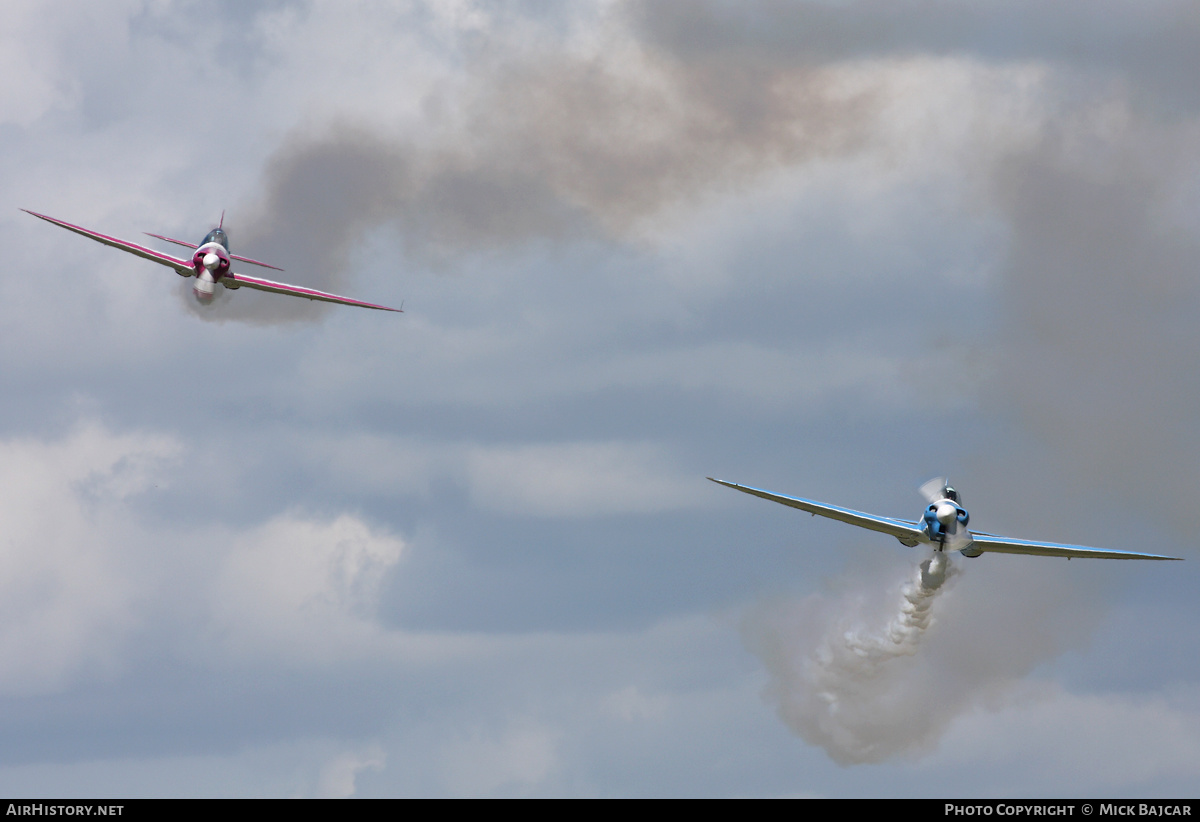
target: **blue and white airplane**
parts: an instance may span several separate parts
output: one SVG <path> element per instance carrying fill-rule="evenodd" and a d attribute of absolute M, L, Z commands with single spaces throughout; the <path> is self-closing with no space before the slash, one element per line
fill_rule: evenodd
<path fill-rule="evenodd" d="M 1177 560 L 1181 558 L 1153 554 L 1103 549 L 1084 546 L 1017 539 L 968 530 L 969 514 L 962 506 L 959 494 L 941 477 L 921 485 L 921 493 L 929 500 L 921 519 L 915 522 L 868 514 L 807 499 L 790 497 L 709 477 L 712 481 L 736 490 L 808 512 L 893 536 L 905 545 L 931 544 L 935 548 L 934 565 L 944 567 L 945 553 L 956 551 L 967 557 L 977 557 L 986 552 L 1074 558 L 1090 558 L 1162 560 Z"/>

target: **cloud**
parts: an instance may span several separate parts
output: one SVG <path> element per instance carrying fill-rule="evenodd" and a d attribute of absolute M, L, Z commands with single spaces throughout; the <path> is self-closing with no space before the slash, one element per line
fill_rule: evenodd
<path fill-rule="evenodd" d="M 831 474 L 865 494 L 958 466 L 1031 536 L 1104 541 L 1194 519 L 1191 259 L 1194 255 L 1194 9 L 1174 1 L 1140 6 L 979 2 L 452 4 L 401 3 L 357 10 L 321 0 L 245 10 L 205 3 L 139 3 L 124 17 L 6 17 L 19 37 L 8 59 L 22 86 L 0 95 L 7 180 L 29 206 L 122 235 L 145 228 L 195 239 L 196 227 L 228 207 L 235 251 L 287 266 L 289 279 L 381 302 L 408 297 L 404 318 L 342 309 L 311 328 L 243 326 L 316 317 L 320 307 L 243 290 L 205 318 L 233 320 L 221 328 L 178 315 L 174 275 L 17 214 L 2 222 L 11 275 L 0 283 L 8 330 L 4 455 L 8 615 L 0 623 L 0 683 L 10 784 L 152 792 L 269 794 L 454 793 L 897 793 L 1037 783 L 1004 719 L 1066 739 L 1123 710 L 1151 727 L 1123 762 L 1187 784 L 1186 745 L 1192 709 L 1161 685 L 1165 645 L 1125 622 L 1130 638 L 1086 653 L 1096 669 L 1136 646 L 1140 694 L 1109 695 L 1093 673 L 1061 698 L 1058 724 L 1023 702 L 1032 676 L 1061 678 L 1112 600 L 1114 569 L 1004 557 L 975 559 L 941 598 L 917 653 L 897 660 L 901 731 L 891 752 L 922 764 L 844 769 L 786 731 L 758 696 L 764 682 L 848 619 L 864 630 L 888 622 L 898 580 L 868 562 L 806 599 L 839 554 L 796 551 L 796 521 L 702 490 L 714 462 L 786 488 Z M 764 590 L 797 590 L 747 617 L 753 656 L 714 618 Z M 1120 596 L 1160 601 L 1164 626 L 1189 624 L 1194 596 L 1127 587 Z M 1043 770 L 1104 767 L 1063 741 Z M 74 413 L 111 426 L 45 432 Z M 1115 718 L 1089 741 L 1102 748 L 1123 732 Z M 759 544 L 728 548 L 764 526 Z"/>
<path fill-rule="evenodd" d="M 382 769 L 387 755 L 374 743 L 356 745 L 325 739 L 289 739 L 285 742 L 246 745 L 229 752 L 201 754 L 165 754 L 143 757 L 108 756 L 60 761 L 10 764 L 0 768 L 0 784 L 26 785 L 33 794 L 70 798 L 103 797 L 122 798 L 176 796 L 225 798 L 240 797 L 342 798 L 356 795 L 360 775 Z"/>
<path fill-rule="evenodd" d="M 658 445 L 636 442 L 590 442 L 491 444 L 468 442 L 433 442 L 400 437 L 360 435 L 316 439 L 305 444 L 308 460 L 326 466 L 342 482 L 365 492 L 386 495 L 428 495 L 430 487 L 447 479 L 465 490 L 479 508 L 509 515 L 545 518 L 566 518 L 676 510 L 697 505 L 697 477 L 680 469 L 667 451 Z"/>
<path fill-rule="evenodd" d="M 384 632 L 374 620 L 380 586 L 385 574 L 400 560 L 405 542 L 386 533 L 377 533 L 356 518 L 345 514 L 332 521 L 316 521 L 288 513 L 247 532 L 232 535 L 211 594 L 213 621 L 208 630 L 222 651 L 260 660 L 264 655 L 307 664 L 379 652 Z"/>
<path fill-rule="evenodd" d="M 369 747 L 363 751 L 343 753 L 333 758 L 322 767 L 319 777 L 316 796 L 323 798 L 349 798 L 356 794 L 356 780 L 359 773 L 365 770 L 381 771 L 386 763 L 386 752 L 377 744 Z"/>
<path fill-rule="evenodd" d="M 1188 534 L 1197 525 L 1195 488 L 1200 486 L 1200 451 L 1192 433 L 1200 389 L 1190 353 L 1200 344 L 1192 309 L 1200 297 L 1200 285 L 1193 273 L 1199 248 L 1191 203 L 1196 197 L 1198 177 L 1193 155 L 1200 144 L 1200 127 L 1195 122 L 1165 123 L 1139 118 L 1126 95 L 1118 92 L 1068 106 L 1035 144 L 1001 158 L 993 169 L 995 200 L 1010 227 L 1010 252 L 1000 273 L 1001 295 L 1006 309 L 1002 355 L 990 393 L 1004 410 L 1015 413 L 1049 446 L 1062 473 L 1073 484 L 1129 496 L 1154 488 L 1163 521 Z"/>
<path fill-rule="evenodd" d="M 698 484 L 673 472 L 664 471 L 656 448 L 624 443 L 542 445 L 472 449 L 467 458 L 467 475 L 473 497 L 484 506 L 509 513 L 551 517 L 650 512 L 688 507 L 696 504 Z"/>
<path fill-rule="evenodd" d="M 0 440 L 0 490 L 3 494 L 4 537 L 0 540 L 4 572 L 0 574 L 0 687 L 7 695 L 51 692 L 70 686 L 77 677 L 121 676 L 137 654 L 131 642 L 169 647 L 186 658 L 201 657 L 218 666 L 243 664 L 246 656 L 259 660 L 266 656 L 306 664 L 382 651 L 400 654 L 375 620 L 380 584 L 401 558 L 405 541 L 345 513 L 328 521 L 286 513 L 249 528 L 171 526 L 148 516 L 147 503 L 177 481 L 176 471 L 185 451 L 174 437 L 139 433 L 116 434 L 96 425 L 81 425 L 60 440 Z"/>
<path fill-rule="evenodd" d="M 1200 706 L 1194 686 L 1169 687 L 1156 694 L 1118 693 L 1078 693 L 1056 683 L 1031 682 L 1018 689 L 1000 714 L 980 709 L 963 716 L 946 737 L 943 750 L 927 764 L 933 769 L 951 762 L 985 772 L 1019 762 L 1021 793 L 1048 792 L 1081 794 L 1140 795 L 1159 792 L 1162 781 L 1196 779 L 1200 774 Z M 979 789 L 998 795 L 1012 793 L 1012 774 Z"/>
<path fill-rule="evenodd" d="M 477 730 L 446 743 L 440 753 L 444 776 L 450 796 L 517 796 L 530 795 L 552 775 L 559 760 L 557 735 L 553 730 L 533 721 L 516 722 L 496 735 Z"/>
<path fill-rule="evenodd" d="M 64 105 L 72 96 L 70 85 L 60 74 L 53 55 L 44 47 L 50 38 L 44 30 L 48 26 L 38 3 L 6 3 L 0 14 L 0 68 L 9 79 L 0 95 L 0 122 L 26 126 L 35 121 L 53 107 Z"/>
<path fill-rule="evenodd" d="M 906 167 L 930 174 L 923 160 L 948 161 L 959 183 L 960 207 L 978 210 L 1001 224 L 1007 248 L 990 262 L 986 283 L 999 297 L 998 337 L 973 388 L 997 415 L 1026 425 L 1040 440 L 1062 478 L 1124 497 L 1155 487 L 1164 501 L 1162 517 L 1180 534 L 1194 531 L 1200 457 L 1190 430 L 1200 390 L 1187 354 L 1198 346 L 1192 309 L 1200 295 L 1192 269 L 1197 254 L 1195 210 L 1200 172 L 1193 158 L 1200 143 L 1200 97 L 1178 78 L 1192 75 L 1198 58 L 1194 5 L 1166 0 L 1136 11 L 1115 2 L 1099 17 L 1093 4 L 1067 3 L 1050 10 L 1024 3 L 882 2 L 726 4 L 631 3 L 628 20 L 649 51 L 696 77 L 727 63 L 748 64 L 764 76 L 803 69 L 870 68 L 872 94 L 862 123 L 869 152 L 888 152 Z M 968 315 L 950 333 L 969 334 L 979 321 Z M 931 98 L 948 100 L 954 111 L 929 109 Z M 939 145 L 936 151 L 913 150 L 912 140 Z"/>
<path fill-rule="evenodd" d="M 1197 9 L 1185 0 L 1160 0 L 1134 8 L 1118 0 L 1069 0 L 1050 7 L 1032 0 L 987 0 L 965 3 L 954 0 L 856 0 L 847 3 L 755 1 L 747 3 L 637 0 L 628 4 L 629 16 L 640 36 L 684 60 L 700 63 L 739 60 L 778 65 L 809 65 L 870 58 L 902 59 L 917 54 L 941 57 L 966 54 L 982 61 L 1000 63 L 1045 62 L 1065 70 L 1124 77 L 1161 102 L 1195 111 L 1200 98 L 1183 78 L 1194 72 L 1197 60 Z"/>
<path fill-rule="evenodd" d="M 178 441 L 162 435 L 115 435 L 95 425 L 82 425 L 60 440 L 12 439 L 0 442 L 0 496 L 4 501 L 0 556 L 0 688 L 7 694 L 36 693 L 60 689 L 89 669 L 118 673 L 127 638 L 140 621 L 139 603 L 144 577 L 139 565 L 156 545 L 128 521 L 132 503 L 161 479 L 164 467 L 178 458 L 181 451 Z"/>

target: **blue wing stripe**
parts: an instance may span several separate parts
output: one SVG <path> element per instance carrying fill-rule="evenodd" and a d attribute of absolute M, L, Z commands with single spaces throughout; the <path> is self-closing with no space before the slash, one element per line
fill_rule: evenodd
<path fill-rule="evenodd" d="M 1177 560 L 1181 558 L 1162 555 L 1094 548 L 1095 547 L 1024 540 L 990 535 L 973 534 L 972 548 L 987 552 L 1021 554 L 1044 556 L 1119 559 Z"/>
<path fill-rule="evenodd" d="M 863 513 L 858 511 L 802 498 L 790 497 L 709 477 L 711 481 L 739 491 L 805 511 L 814 515 L 819 515 L 867 529 L 888 534 L 905 540 L 928 541 L 925 532 L 914 525 L 900 520 Z"/>

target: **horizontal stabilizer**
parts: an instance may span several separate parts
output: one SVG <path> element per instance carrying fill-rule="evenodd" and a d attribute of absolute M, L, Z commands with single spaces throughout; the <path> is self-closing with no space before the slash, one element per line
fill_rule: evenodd
<path fill-rule="evenodd" d="M 143 232 L 146 236 L 150 236 L 162 240 L 185 247 L 193 249 L 197 249 L 199 245 L 185 241 L 175 239 L 161 235 L 148 232 Z"/>
<path fill-rule="evenodd" d="M 229 256 L 233 259 L 253 264 L 262 267 L 278 271 L 284 271 L 284 269 L 250 258 L 231 254 Z"/>
<path fill-rule="evenodd" d="M 285 269 L 250 258 L 233 254 L 229 254 L 230 258 L 262 267 L 278 271 L 282 271 Z M 149 232 L 143 232 L 148 236 L 193 249 L 200 248 L 196 244 L 180 240 Z"/>

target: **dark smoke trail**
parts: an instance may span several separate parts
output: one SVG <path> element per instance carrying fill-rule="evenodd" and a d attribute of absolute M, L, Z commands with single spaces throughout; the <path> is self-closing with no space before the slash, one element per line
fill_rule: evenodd
<path fill-rule="evenodd" d="M 588 236 L 621 239 L 637 236 L 653 217 L 671 207 L 753 181 L 770 170 L 853 150 L 864 145 L 879 104 L 874 90 L 822 68 L 788 63 L 679 59 L 625 31 L 621 53 L 576 54 L 553 46 L 532 53 L 525 47 L 502 48 L 474 60 L 466 69 L 469 81 L 438 105 L 458 115 L 448 125 L 432 113 L 419 135 L 331 125 L 295 132 L 275 153 L 266 167 L 259 203 L 241 211 L 239 241 L 248 252 L 297 272 L 296 282 L 340 293 L 355 289 L 347 280 L 352 252 L 370 230 L 384 229 L 400 242 L 406 260 L 420 268 L 449 268 L 469 255 L 540 242 L 558 243 Z M 256 322 L 301 321 L 317 317 L 329 307 L 298 300 L 236 300 L 220 316 Z M 389 294 L 363 296 L 386 302 Z M 396 270 L 397 279 L 417 273 Z"/>

